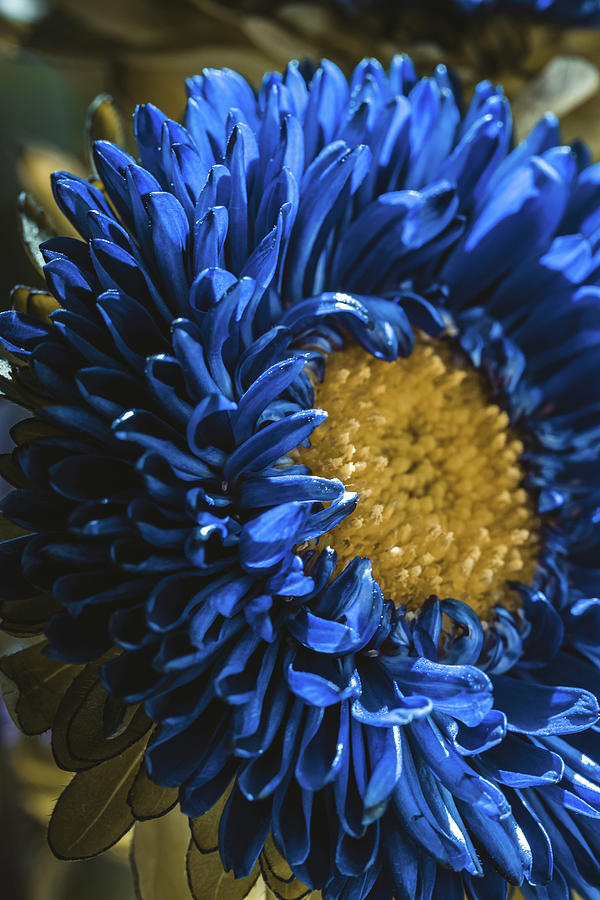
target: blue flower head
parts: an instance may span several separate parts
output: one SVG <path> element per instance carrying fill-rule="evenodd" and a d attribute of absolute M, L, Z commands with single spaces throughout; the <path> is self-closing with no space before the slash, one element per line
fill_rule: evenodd
<path fill-rule="evenodd" d="M 599 568 L 600 310 L 600 172 L 581 145 L 561 146 L 557 120 L 548 114 L 521 144 L 513 145 L 510 108 L 500 89 L 483 81 L 463 112 L 444 66 L 419 80 L 409 59 L 397 56 L 387 71 L 368 58 L 347 78 L 326 60 L 306 80 L 297 62 L 265 77 L 257 96 L 233 70 L 209 70 L 189 80 L 184 125 L 147 103 L 135 112 L 136 155 L 102 140 L 93 147 L 97 174 L 89 182 L 60 171 L 52 179 L 57 203 L 82 237 L 53 237 L 41 246 L 49 293 L 16 291 L 16 308 L 0 315 L 6 391 L 35 413 L 14 432 L 20 446 L 4 468 L 18 487 L 3 503 L 4 515 L 25 531 L 3 544 L 3 627 L 40 640 L 1 664 L 20 691 L 15 714 L 27 732 L 52 727 L 56 761 L 77 774 L 59 801 L 50 826 L 50 842 L 60 856 L 91 856 L 119 838 L 135 819 L 161 815 L 177 800 L 192 822 L 191 854 L 219 850 L 222 866 L 249 888 L 260 872 L 274 889 L 287 870 L 286 898 L 317 888 L 326 900 L 500 900 L 515 883 L 529 900 L 600 898 Z M 88 822 L 74 828 L 83 791 Z M 93 828 L 95 805 L 102 808 L 102 828 Z M 108 828 L 105 795 L 115 813 Z"/>

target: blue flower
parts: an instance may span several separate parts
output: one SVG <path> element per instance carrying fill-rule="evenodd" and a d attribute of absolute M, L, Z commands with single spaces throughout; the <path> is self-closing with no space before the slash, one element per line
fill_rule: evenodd
<path fill-rule="evenodd" d="M 374 59 L 361 62 L 348 80 L 325 60 L 306 81 L 299 64 L 266 76 L 257 96 L 234 71 L 210 70 L 189 80 L 184 126 L 147 103 L 134 114 L 137 158 L 107 141 L 93 147 L 97 176 L 88 182 L 61 171 L 53 179 L 56 201 L 83 239 L 54 237 L 42 245 L 49 295 L 36 294 L 0 316 L 0 332 L 13 373 L 13 392 L 35 415 L 20 427 L 11 474 L 18 488 L 2 502 L 5 516 L 27 532 L 3 544 L 3 626 L 16 633 L 45 635 L 45 657 L 36 644 L 2 666 L 23 692 L 16 714 L 29 732 L 54 722 L 54 748 L 59 764 L 79 771 L 64 797 L 87 785 L 86 816 L 93 806 L 94 767 L 110 773 L 123 757 L 117 799 L 138 755 L 154 783 L 177 791 L 181 808 L 192 820 L 219 809 L 218 844 L 224 868 L 252 881 L 269 839 L 300 881 L 332 900 L 506 898 L 508 884 L 520 884 L 526 898 L 600 898 L 600 736 L 597 701 L 600 634 L 599 507 L 600 173 L 581 144 L 561 147 L 557 121 L 549 114 L 522 143 L 513 148 L 510 108 L 500 89 L 484 81 L 463 113 L 444 66 L 419 81 L 408 58 L 397 57 L 387 73 Z M 378 453 L 367 377 L 401 380 L 385 400 L 400 409 L 419 360 L 432 368 L 414 396 L 444 415 L 436 378 L 444 379 L 444 398 L 463 382 L 470 406 L 453 412 L 445 445 L 400 440 L 402 414 L 385 433 L 389 459 Z M 437 469 L 467 477 L 463 495 L 447 495 L 465 530 L 448 565 L 462 596 L 448 594 L 436 556 L 397 532 L 393 548 L 381 547 L 391 508 L 409 512 L 407 536 L 424 520 L 429 540 L 455 539 L 426 525 L 434 494 L 410 492 Z M 330 426 L 342 454 L 364 409 L 373 444 L 365 469 L 405 477 L 402 497 L 391 491 L 368 524 L 352 480 L 306 465 Z M 59 855 L 88 855 L 118 839 L 135 818 L 163 813 L 168 803 L 140 811 L 137 776 L 111 831 L 90 847 L 60 837 L 67 800 L 59 802 L 49 833 Z M 392 579 L 436 572 L 429 591 L 416 579 L 399 593 L 376 576 L 386 552 L 415 559 L 391 566 Z M 492 582 L 494 566 L 501 574 L 484 613 L 467 585 Z M 480 456 L 506 465 L 507 489 L 478 470 Z M 496 539 L 493 529 L 521 509 L 530 526 Z M 350 404 L 342 422 L 314 403 L 322 397 Z M 353 541 L 372 541 L 372 553 L 353 553 Z M 503 409 L 476 406 L 487 391 Z M 354 538 L 335 543 L 349 522 Z"/>

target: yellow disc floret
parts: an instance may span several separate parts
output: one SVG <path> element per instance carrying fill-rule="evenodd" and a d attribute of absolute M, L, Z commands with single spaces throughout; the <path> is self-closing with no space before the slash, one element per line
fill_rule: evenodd
<path fill-rule="evenodd" d="M 313 433 L 310 448 L 298 448 L 297 456 L 315 475 L 340 478 L 349 490 L 358 491 L 356 511 L 319 541 L 336 549 L 339 569 L 356 556 L 370 557 L 376 577 L 386 597 L 415 610 L 432 594 L 464 600 L 485 620 L 497 604 L 514 605 L 506 581 L 532 578 L 539 544 L 539 525 L 531 497 L 521 485 L 523 475 L 519 462 L 524 447 L 509 426 L 508 415 L 491 401 L 484 377 L 454 354 L 449 343 L 419 337 L 410 358 L 389 362 L 379 361 L 354 343 L 328 356 L 324 381 L 316 387 L 315 406 L 328 410 L 328 420 Z"/>

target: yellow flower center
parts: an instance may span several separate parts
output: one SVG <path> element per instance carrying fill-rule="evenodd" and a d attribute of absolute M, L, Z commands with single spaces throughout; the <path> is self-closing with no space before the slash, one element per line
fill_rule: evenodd
<path fill-rule="evenodd" d="M 517 603 L 506 582 L 512 580 L 529 581 L 534 573 L 539 544 L 539 523 L 531 497 L 521 485 L 523 475 L 519 462 L 524 447 L 509 426 L 508 415 L 491 401 L 484 377 L 458 357 L 448 343 L 419 337 L 411 357 L 390 363 L 378 360 L 354 343 L 328 356 L 324 382 L 316 387 L 315 406 L 328 410 L 328 420 L 313 433 L 310 448 L 298 448 L 297 456 L 315 475 L 340 478 L 349 490 L 358 491 L 357 509 L 319 542 L 337 550 L 339 570 L 356 556 L 370 557 L 376 577 L 386 597 L 415 610 L 432 594 L 464 600 L 485 620 L 499 603 L 511 609 Z"/>

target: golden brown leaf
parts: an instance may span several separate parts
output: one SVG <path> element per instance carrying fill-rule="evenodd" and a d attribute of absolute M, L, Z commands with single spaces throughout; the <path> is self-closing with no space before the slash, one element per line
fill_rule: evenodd
<path fill-rule="evenodd" d="M 59 798 L 49 824 L 48 839 L 51 849 L 59 858 L 68 859 L 86 858 L 99 854 L 113 845 L 128 831 L 135 820 L 127 802 L 127 796 L 136 774 L 146 741 L 142 739 L 119 755 L 86 771 L 78 772 Z"/>
<path fill-rule="evenodd" d="M 192 900 L 186 873 L 186 857 L 189 840 L 189 832 L 188 819 L 177 809 L 160 818 L 135 824 L 130 857 L 136 893 L 138 900 Z"/>
<path fill-rule="evenodd" d="M 58 603 L 51 594 L 39 594 L 27 598 L 5 599 L 0 599 L 0 616 L 2 620 L 2 630 L 16 636 L 24 637 L 42 634 L 49 619 L 58 609 Z M 9 528 L 12 524 L 2 520 L 0 531 L 3 535 L 3 539 L 7 539 Z M 14 532 L 11 532 L 12 536 L 16 536 L 17 529 L 20 536 L 26 534 L 23 530 L 14 525 Z M 73 677 L 77 673 L 73 671 Z"/>
<path fill-rule="evenodd" d="M 0 476 L 12 486 L 20 488 L 26 488 L 32 486 L 22 471 L 21 467 L 17 464 L 12 453 L 0 454 Z M 1 528 L 5 528 L 7 524 L 13 524 L 1 517 L 2 524 Z M 19 526 L 13 526 L 15 529 Z"/>
<path fill-rule="evenodd" d="M 50 424 L 36 418 L 28 418 L 18 422 L 9 430 L 13 441 L 18 445 L 24 444 L 41 437 L 50 437 L 60 435 L 60 430 Z"/>
<path fill-rule="evenodd" d="M 125 720 L 124 727 L 111 734 L 107 727 L 106 716 L 106 709 L 109 696 L 102 683 L 97 679 L 69 721 L 66 733 L 66 741 L 71 754 L 77 761 L 98 763 L 117 756 L 148 732 L 151 723 L 140 706 L 129 706 L 124 709 Z"/>
<path fill-rule="evenodd" d="M 311 890 L 295 877 L 288 864 L 278 850 L 270 833 L 259 859 L 263 878 L 272 895 L 279 900 L 302 900 L 311 894 Z"/>
<path fill-rule="evenodd" d="M 190 819 L 190 826 L 193 840 L 198 850 L 202 853 L 211 853 L 217 850 L 218 844 L 218 833 L 219 823 L 223 809 L 231 792 L 232 786 L 231 784 L 219 800 L 209 811 L 199 818 Z"/>
<path fill-rule="evenodd" d="M 22 149 L 18 164 L 18 174 L 20 182 L 28 193 L 33 196 L 36 202 L 45 212 L 52 226 L 62 235 L 80 237 L 76 230 L 58 208 L 52 193 L 50 177 L 53 172 L 59 170 L 65 170 L 85 178 L 87 174 L 78 158 L 69 154 L 57 152 L 46 147 L 37 147 L 29 146 Z"/>
<path fill-rule="evenodd" d="M 93 760 L 83 760 L 76 757 L 71 750 L 70 741 L 70 729 L 73 719 L 77 716 L 87 697 L 99 682 L 99 670 L 103 664 L 115 655 L 116 651 L 110 651 L 100 659 L 87 665 L 81 669 L 63 696 L 56 712 L 52 732 L 52 748 L 57 764 L 62 768 L 69 771 L 88 769 L 94 765 Z M 102 722 L 103 711 L 92 707 L 87 711 L 83 711 L 84 720 L 89 721 L 91 727 L 95 730 L 94 718 L 99 716 Z M 78 725 L 83 721 L 78 718 Z"/>
<path fill-rule="evenodd" d="M 275 893 L 269 886 L 265 880 L 265 896 L 264 900 L 278 900 L 279 894 Z M 321 900 L 322 895 L 320 891 L 311 891 L 309 890 L 307 894 L 303 895 L 305 898 L 305 900 Z"/>
<path fill-rule="evenodd" d="M 524 900 L 524 897 L 521 891 L 517 888 L 509 888 L 508 900 Z M 577 893 L 573 892 L 571 893 L 572 900 L 583 900 Z"/>
<path fill-rule="evenodd" d="M 128 802 L 136 820 L 147 820 L 162 816 L 171 810 L 177 801 L 178 793 L 177 788 L 166 788 L 158 785 L 149 778 L 146 767 L 145 760 L 143 760 L 129 793 Z"/>
<path fill-rule="evenodd" d="M 17 404 L 27 409 L 34 409 L 44 404 L 44 399 L 40 392 L 38 384 L 37 390 L 32 384 L 28 382 L 27 377 L 23 378 L 23 374 L 28 372 L 27 367 L 23 365 L 23 361 L 15 358 L 4 348 L 0 346 L 0 396 Z"/>
<path fill-rule="evenodd" d="M 18 199 L 18 217 L 21 239 L 30 260 L 41 275 L 45 261 L 38 245 L 55 236 L 55 232 L 43 208 L 26 192 L 22 192 Z"/>
<path fill-rule="evenodd" d="M 94 141 L 99 140 L 107 140 L 122 146 L 125 141 L 124 129 L 121 117 L 112 97 L 108 94 L 100 94 L 93 100 L 88 109 L 86 123 L 89 145 L 91 166 L 95 169 L 92 151 Z"/>
<path fill-rule="evenodd" d="M 202 853 L 192 838 L 189 845 L 187 857 L 187 870 L 189 886 L 194 900 L 245 900 L 253 889 L 260 875 L 260 869 L 258 861 L 250 875 L 245 878 L 236 879 L 232 872 L 225 872 L 218 851 L 210 853 Z"/>
<path fill-rule="evenodd" d="M 51 727 L 56 711 L 64 694 L 79 671 L 80 667 L 50 659 L 42 652 L 47 643 L 44 641 L 5 657 L 0 662 L 0 670 L 3 676 L 3 691 L 6 704 L 17 724 L 27 734 L 39 734 Z"/>
<path fill-rule="evenodd" d="M 12 293 L 12 304 L 14 309 L 49 323 L 50 319 L 49 314 L 62 306 L 51 293 L 23 286 L 17 286 Z"/>
<path fill-rule="evenodd" d="M 27 533 L 25 530 L 8 519 L 0 512 L 0 538 L 2 541 L 11 540 L 15 538 L 20 537 Z"/>

